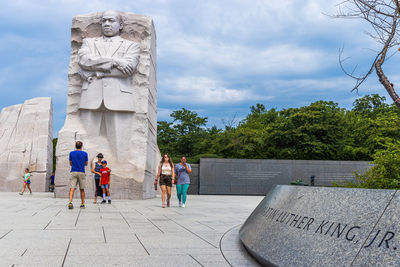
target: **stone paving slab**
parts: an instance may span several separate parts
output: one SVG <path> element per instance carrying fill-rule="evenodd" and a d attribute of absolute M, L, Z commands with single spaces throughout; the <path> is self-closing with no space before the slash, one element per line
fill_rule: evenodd
<path fill-rule="evenodd" d="M 224 233 L 223 237 L 221 239 L 220 246 L 222 254 L 226 261 L 232 266 L 242 266 L 242 267 L 246 266 L 251 267 L 256 266 L 260 266 L 250 255 L 246 250 L 242 244 L 239 238 L 239 231 L 241 224 Z"/>
<path fill-rule="evenodd" d="M 2 204 L 0 208 L 1 223 L 0 228 L 0 267 L 7 266 L 144 266 L 258 266 L 254 262 L 249 265 L 238 253 L 246 253 L 237 242 L 237 235 L 232 237 L 232 229 L 243 223 L 262 199 L 258 196 L 188 196 L 187 208 L 178 208 L 176 197 L 173 197 L 170 208 L 161 208 L 161 198 L 145 200 L 113 200 L 111 204 L 94 204 L 88 199 L 85 209 L 79 209 L 80 199 L 74 200 L 74 210 L 67 210 L 67 199 L 55 199 L 52 194 L 42 193 L 21 196 L 14 193 L 0 193 Z M 226 252 L 232 259 L 228 262 L 221 250 L 221 242 L 228 251 Z"/>

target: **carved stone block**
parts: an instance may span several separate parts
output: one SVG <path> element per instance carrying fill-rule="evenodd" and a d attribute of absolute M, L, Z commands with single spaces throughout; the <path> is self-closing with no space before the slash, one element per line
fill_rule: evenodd
<path fill-rule="evenodd" d="M 248 218 L 241 228 L 239 234 L 241 240 L 249 252 L 264 266 L 399 266 L 400 262 L 399 252 L 400 246 L 400 228 L 398 222 L 400 218 L 398 207 L 400 203 L 398 190 L 357 189 L 277 185 L 271 190 Z"/>
<path fill-rule="evenodd" d="M 86 196 L 90 198 L 94 196 L 94 180 L 93 175 L 90 171 L 92 163 L 98 153 L 102 153 L 111 171 L 111 198 L 138 199 L 155 197 L 155 192 L 152 185 L 156 174 L 156 168 L 160 157 L 157 145 L 156 131 L 157 126 L 156 45 L 156 37 L 152 19 L 146 16 L 121 12 L 106 12 L 84 15 L 79 15 L 73 18 L 71 32 L 71 54 L 69 70 L 69 85 L 66 121 L 58 136 L 58 142 L 56 152 L 57 159 L 56 182 L 56 197 L 67 197 L 69 189 L 69 168 L 68 153 L 73 150 L 76 141 L 83 141 L 83 151 L 89 152 L 89 165 L 86 169 Z M 115 19 L 120 20 L 121 29 L 119 33 L 113 36 L 109 36 L 107 23 L 115 23 Z M 107 22 L 107 16 L 112 18 Z"/>
<path fill-rule="evenodd" d="M 53 154 L 53 146 L 52 142 L 53 136 L 53 131 L 52 127 L 53 119 L 52 103 L 51 98 L 44 97 L 27 100 L 22 104 L 15 105 L 3 108 L 0 114 L 0 167 L 1 171 L 0 180 L 0 191 L 21 191 L 23 184 L 23 176 L 25 168 L 29 168 L 32 174 L 31 183 L 31 187 L 34 192 L 43 192 L 48 191 L 49 179 L 52 170 Z"/>

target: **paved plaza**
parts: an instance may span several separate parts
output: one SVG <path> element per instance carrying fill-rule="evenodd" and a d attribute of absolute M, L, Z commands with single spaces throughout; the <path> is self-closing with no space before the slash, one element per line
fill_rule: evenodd
<path fill-rule="evenodd" d="M 80 200 L 75 198 L 73 211 L 66 208 L 67 200 L 56 198 L 50 193 L 37 193 L 20 196 L 16 193 L 0 193 L 2 204 L 0 210 L 1 221 L 0 228 L 0 266 L 161 266 L 258 266 L 244 250 L 238 240 L 238 228 L 263 198 L 259 196 L 230 196 L 188 195 L 187 208 L 179 208 L 175 197 L 170 208 L 162 209 L 160 198 L 145 200 L 113 200 L 112 204 L 92 204 L 93 200 L 88 199 L 86 209 L 79 209 Z"/>

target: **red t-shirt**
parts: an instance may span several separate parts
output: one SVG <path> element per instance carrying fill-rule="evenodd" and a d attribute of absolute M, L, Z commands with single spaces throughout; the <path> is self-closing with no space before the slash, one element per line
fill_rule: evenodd
<path fill-rule="evenodd" d="M 107 184 L 109 184 L 110 178 L 110 174 L 109 170 L 111 170 L 107 167 L 103 168 L 100 169 L 101 177 L 101 183 L 102 185 Z"/>

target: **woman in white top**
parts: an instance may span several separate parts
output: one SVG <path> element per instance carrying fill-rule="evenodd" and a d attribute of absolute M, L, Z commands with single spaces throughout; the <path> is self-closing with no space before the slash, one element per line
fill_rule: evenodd
<path fill-rule="evenodd" d="M 174 183 L 175 175 L 174 169 L 172 161 L 168 155 L 169 154 L 165 154 L 162 159 L 158 167 L 158 171 L 155 183 L 159 180 L 160 187 L 161 189 L 162 207 L 165 208 L 165 194 L 167 191 L 167 207 L 171 206 L 170 205 L 171 191 L 172 183 Z"/>

